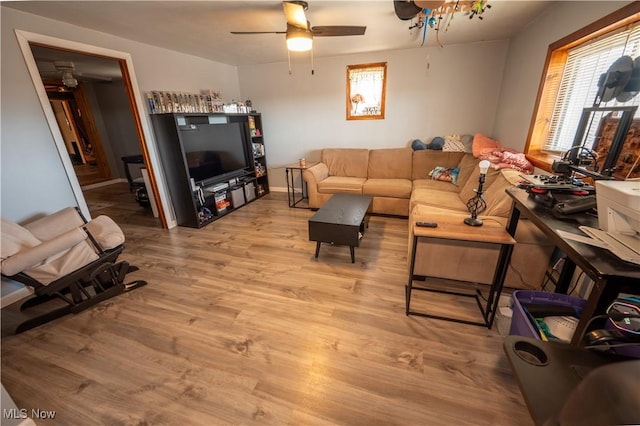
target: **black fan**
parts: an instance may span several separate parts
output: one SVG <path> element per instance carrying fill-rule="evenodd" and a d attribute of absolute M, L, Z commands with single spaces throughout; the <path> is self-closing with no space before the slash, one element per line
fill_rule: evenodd
<path fill-rule="evenodd" d="M 597 105 L 601 102 L 608 102 L 615 99 L 620 102 L 627 102 L 637 95 L 640 90 L 640 66 L 639 59 L 634 60 L 629 56 L 625 55 L 617 59 L 610 67 L 607 72 L 601 75 L 598 82 L 598 91 L 595 104 Z"/>
<path fill-rule="evenodd" d="M 306 17 L 305 12 L 308 8 L 307 2 L 303 1 L 286 1 L 282 3 L 287 22 L 286 31 L 232 31 L 231 34 L 286 34 L 287 44 L 289 50 L 300 51 L 309 50 L 311 47 L 311 41 L 313 37 L 348 36 L 364 35 L 366 28 L 365 26 L 317 26 L 311 27 L 309 22 Z"/>

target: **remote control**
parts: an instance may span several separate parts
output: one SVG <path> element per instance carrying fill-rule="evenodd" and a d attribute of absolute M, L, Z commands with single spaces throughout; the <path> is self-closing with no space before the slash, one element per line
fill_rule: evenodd
<path fill-rule="evenodd" d="M 416 221 L 416 226 L 421 227 L 437 228 L 437 223 L 433 222 L 426 222 L 418 221 L 417 223 Z"/>

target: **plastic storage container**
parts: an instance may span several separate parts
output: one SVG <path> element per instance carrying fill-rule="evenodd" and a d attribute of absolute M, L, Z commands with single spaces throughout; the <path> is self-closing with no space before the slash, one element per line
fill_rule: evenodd
<path fill-rule="evenodd" d="M 536 304 L 541 305 L 574 308 L 579 316 L 581 310 L 586 306 L 586 300 L 579 298 L 562 294 L 537 291 L 518 290 L 513 292 L 513 313 L 509 335 L 519 335 L 525 337 L 540 339 L 539 333 L 529 318 L 528 314 L 522 304 Z"/>

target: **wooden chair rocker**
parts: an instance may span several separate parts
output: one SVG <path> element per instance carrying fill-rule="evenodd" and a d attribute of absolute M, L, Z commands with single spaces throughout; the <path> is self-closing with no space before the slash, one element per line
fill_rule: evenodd
<path fill-rule="evenodd" d="M 15 333 L 20 333 L 70 313 L 77 313 L 104 300 L 147 284 L 140 280 L 125 284 L 124 280 L 127 273 L 139 270 L 125 261 L 115 262 L 124 249 L 124 234 L 118 225 L 108 216 L 99 216 L 88 222 L 77 208 L 67 208 L 23 226 L 2 218 L 1 227 L 1 258 L 0 269 L 2 276 L 22 283 L 32 288 L 34 294 L 20 305 L 20 311 L 37 313 L 16 327 Z M 51 305 L 54 309 L 45 309 Z"/>

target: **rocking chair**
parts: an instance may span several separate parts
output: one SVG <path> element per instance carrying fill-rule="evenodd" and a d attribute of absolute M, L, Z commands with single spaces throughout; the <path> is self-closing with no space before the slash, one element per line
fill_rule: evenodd
<path fill-rule="evenodd" d="M 27 313 L 31 308 L 38 313 L 20 324 L 14 332 L 20 333 L 70 313 L 77 313 L 104 300 L 144 285 L 145 281 L 138 280 L 128 284 L 124 284 L 125 274 L 139 269 L 125 261 L 115 262 L 124 249 L 124 235 L 118 225 L 107 216 L 99 216 L 88 222 L 77 208 L 66 208 L 23 226 L 3 218 L 1 224 L 1 256 L 0 271 L 3 277 L 23 283 L 33 289 L 33 295 L 21 304 L 20 311 Z M 53 310 L 40 309 L 54 304 Z"/>

